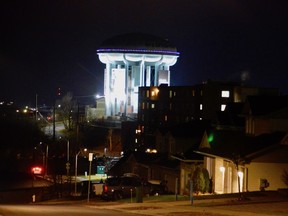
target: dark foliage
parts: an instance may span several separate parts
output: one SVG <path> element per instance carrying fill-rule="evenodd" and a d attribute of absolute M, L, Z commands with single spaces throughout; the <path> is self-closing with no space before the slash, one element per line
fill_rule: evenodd
<path fill-rule="evenodd" d="M 281 178 L 282 176 L 282 180 L 287 187 L 288 187 L 288 171 L 285 169 L 284 168 Z"/>

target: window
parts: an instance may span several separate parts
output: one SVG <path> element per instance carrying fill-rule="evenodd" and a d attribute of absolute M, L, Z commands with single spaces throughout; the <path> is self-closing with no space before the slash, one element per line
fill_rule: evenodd
<path fill-rule="evenodd" d="M 201 103 L 200 105 L 200 110 L 204 109 L 203 108 L 203 105 Z"/>
<path fill-rule="evenodd" d="M 155 104 L 153 102 L 151 105 L 152 110 L 153 109 L 155 108 Z"/>
<path fill-rule="evenodd" d="M 227 104 L 222 104 L 221 107 L 221 111 L 225 111 L 226 105 Z"/>
<path fill-rule="evenodd" d="M 169 93 L 169 97 L 172 98 L 172 90 L 170 90 Z"/>
<path fill-rule="evenodd" d="M 192 90 L 192 95 L 194 98 L 195 94 L 195 90 Z"/>
<path fill-rule="evenodd" d="M 221 92 L 221 96 L 225 98 L 229 98 L 230 96 L 230 92 L 226 90 L 224 90 Z"/>
<path fill-rule="evenodd" d="M 165 115 L 164 120 L 167 121 L 168 121 L 168 117 L 169 116 Z"/>
<path fill-rule="evenodd" d="M 146 93 L 146 97 L 150 98 L 149 97 L 149 90 L 147 90 Z"/>

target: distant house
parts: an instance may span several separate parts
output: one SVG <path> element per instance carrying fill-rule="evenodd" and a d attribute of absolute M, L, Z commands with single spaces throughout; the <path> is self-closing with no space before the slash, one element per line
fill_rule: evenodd
<path fill-rule="evenodd" d="M 213 131 L 213 140 L 208 141 L 208 135 L 205 133 L 199 149 L 198 153 L 204 156 L 204 166 L 208 171 L 213 181 L 214 193 L 234 193 L 239 192 L 239 185 L 240 187 L 240 191 L 257 191 L 265 188 L 261 188 L 261 182 L 266 179 L 270 183 L 269 190 L 276 190 L 285 187 L 284 183 L 280 180 L 283 173 L 283 169 L 288 169 L 288 162 L 286 158 L 288 146 L 283 145 L 283 139 L 286 140 L 285 133 L 281 132 L 260 135 L 256 137 L 247 136 L 243 132 L 237 131 L 221 131 Z M 282 151 L 282 155 L 278 154 Z"/>
<path fill-rule="evenodd" d="M 268 190 L 277 190 L 283 188 L 287 188 L 282 179 L 282 177 L 284 170 L 288 171 L 288 135 L 286 134 L 281 140 L 281 141 L 274 144 L 268 147 L 262 149 L 247 156 L 249 162 L 246 166 L 249 172 L 247 182 L 247 191 L 255 191 L 263 189 L 265 182 L 268 182 Z"/>
<path fill-rule="evenodd" d="M 175 182 L 179 175 L 179 160 L 173 160 L 169 159 L 166 155 L 162 154 L 155 154 L 142 152 L 132 151 L 134 152 L 129 152 L 125 154 L 109 172 L 108 175 L 113 176 L 121 176 L 126 173 L 133 173 L 139 175 L 144 181 L 155 180 L 160 181 L 165 180 L 167 183 L 168 190 L 173 193 L 175 189 Z"/>
<path fill-rule="evenodd" d="M 182 154 L 178 154 L 172 155 L 170 156 L 180 162 L 180 173 L 179 178 L 177 182 L 177 193 L 183 195 L 188 195 L 190 190 L 190 181 L 192 178 L 193 174 L 197 167 L 205 168 L 204 167 L 204 156 L 200 154 L 198 154 L 194 152 L 195 148 L 192 148 Z"/>
<path fill-rule="evenodd" d="M 244 106 L 243 115 L 246 119 L 246 133 L 255 136 L 265 133 L 269 133 L 277 131 L 288 131 L 288 96 L 248 96 Z"/>
<path fill-rule="evenodd" d="M 156 130 L 155 135 L 156 139 L 155 146 L 158 152 L 162 153 L 166 153 L 169 155 L 181 154 L 184 153 L 192 148 L 198 148 L 200 142 L 202 138 L 204 131 L 210 129 L 211 125 L 209 121 L 194 120 L 194 121 L 173 126 L 173 127 L 158 129 Z"/>

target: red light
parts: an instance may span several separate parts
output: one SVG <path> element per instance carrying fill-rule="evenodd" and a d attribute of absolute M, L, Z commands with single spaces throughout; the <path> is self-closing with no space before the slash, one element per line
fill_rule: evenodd
<path fill-rule="evenodd" d="M 40 167 L 32 167 L 32 169 L 31 169 L 33 174 L 42 174 L 42 168 Z"/>
<path fill-rule="evenodd" d="M 108 186 L 107 185 L 103 185 L 103 190 L 104 192 L 108 192 Z"/>

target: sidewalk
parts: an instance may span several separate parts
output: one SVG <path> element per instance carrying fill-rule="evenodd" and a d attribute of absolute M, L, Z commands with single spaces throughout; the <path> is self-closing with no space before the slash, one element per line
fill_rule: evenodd
<path fill-rule="evenodd" d="M 179 201 L 161 202 L 157 202 L 143 201 L 143 203 L 133 203 L 113 202 L 109 202 L 104 204 L 90 202 L 86 205 L 92 208 L 107 209 L 111 209 L 123 212 L 145 215 L 170 215 L 168 216 L 176 215 L 187 216 L 194 215 L 192 216 L 203 215 L 212 216 L 235 215 L 239 216 L 243 215 L 247 216 L 274 215 L 288 215 L 288 198 L 274 194 L 267 196 L 253 196 L 248 199 L 240 200 L 234 197 L 224 198 L 214 198 L 206 197 L 201 199 L 197 199 L 193 200 L 193 204 L 190 200 Z"/>
<path fill-rule="evenodd" d="M 252 194 L 246 199 L 240 200 L 235 196 L 214 196 L 212 195 L 195 197 L 192 203 L 189 199 L 176 201 L 162 201 L 144 199 L 143 202 L 137 203 L 133 200 L 133 202 L 129 202 L 129 200 L 122 200 L 115 202 L 108 202 L 92 198 L 87 203 L 87 199 L 79 200 L 57 200 L 39 203 L 41 204 L 78 205 L 82 205 L 86 207 L 98 209 L 106 209 L 142 215 L 154 215 L 173 216 L 171 215 L 180 216 L 189 216 L 191 215 L 196 216 L 200 215 L 213 216 L 223 216 L 228 215 L 247 216 L 284 215 L 288 215 L 288 197 L 275 192 L 258 195 Z"/>

